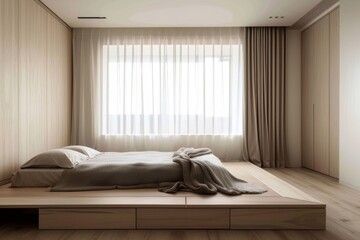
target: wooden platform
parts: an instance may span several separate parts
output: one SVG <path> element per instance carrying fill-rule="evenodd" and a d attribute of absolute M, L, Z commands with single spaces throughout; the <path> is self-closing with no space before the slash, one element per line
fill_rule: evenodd
<path fill-rule="evenodd" d="M 284 181 L 261 169 L 249 163 L 239 162 L 224 163 L 226 168 L 236 176 L 249 182 L 266 187 L 269 191 L 260 195 L 227 196 L 222 194 L 206 196 L 183 192 L 171 195 L 160 192 L 155 189 L 118 190 L 76 192 L 51 192 L 46 188 L 11 188 L 7 185 L 0 187 L 0 208 L 39 208 L 39 229 L 46 229 L 321 229 L 325 229 L 326 206 L 322 203 Z"/>

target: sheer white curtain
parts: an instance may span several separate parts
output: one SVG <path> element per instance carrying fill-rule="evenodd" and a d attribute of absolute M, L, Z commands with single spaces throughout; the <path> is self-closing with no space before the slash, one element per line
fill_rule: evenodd
<path fill-rule="evenodd" d="M 94 147 L 103 151 L 137 151 L 148 150 L 173 151 L 182 146 L 201 147 L 210 147 L 223 160 L 236 160 L 241 158 L 242 130 L 243 68 L 243 28 L 194 28 L 154 29 L 74 29 L 74 96 L 72 140 L 74 144 L 82 144 Z"/>

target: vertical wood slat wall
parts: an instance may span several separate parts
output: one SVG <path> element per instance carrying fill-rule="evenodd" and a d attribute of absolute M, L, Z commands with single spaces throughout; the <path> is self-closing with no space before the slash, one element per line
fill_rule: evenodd
<path fill-rule="evenodd" d="M 0 3 L 0 181 L 10 176 L 11 171 L 15 170 L 18 166 L 18 123 L 19 119 L 18 112 L 18 89 L 19 85 L 18 78 L 18 13 L 19 4 L 18 1 L 10 0 L 1 0 Z"/>
<path fill-rule="evenodd" d="M 71 30 L 49 12 L 38 2 L 34 0 L 1 0 L 0 5 L 0 128 L 0 181 L 10 178 L 12 173 L 17 170 L 20 165 L 35 155 L 46 150 L 64 146 L 70 144 L 71 84 L 72 65 L 71 54 Z"/>
<path fill-rule="evenodd" d="M 337 8 L 306 29 L 302 33 L 302 165 L 307 168 L 338 178 L 339 174 L 339 111 L 339 9 Z"/>

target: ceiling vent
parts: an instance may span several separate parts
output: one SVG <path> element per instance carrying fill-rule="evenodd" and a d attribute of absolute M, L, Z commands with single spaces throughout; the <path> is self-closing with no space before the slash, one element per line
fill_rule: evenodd
<path fill-rule="evenodd" d="M 270 19 L 279 19 L 279 18 L 283 19 L 285 17 L 283 16 L 269 16 Z"/>
<path fill-rule="evenodd" d="M 78 17 L 78 19 L 106 19 L 106 17 Z"/>

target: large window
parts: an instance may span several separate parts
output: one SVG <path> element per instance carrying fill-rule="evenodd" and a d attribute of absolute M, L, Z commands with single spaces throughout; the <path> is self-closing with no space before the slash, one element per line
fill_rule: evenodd
<path fill-rule="evenodd" d="M 103 135 L 242 135 L 242 90 L 243 76 L 242 49 L 241 45 L 104 45 L 102 49 L 102 74 L 101 90 L 102 107 L 101 130 Z"/>

